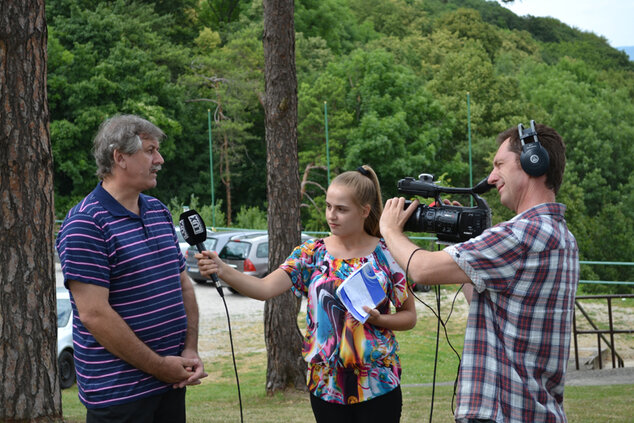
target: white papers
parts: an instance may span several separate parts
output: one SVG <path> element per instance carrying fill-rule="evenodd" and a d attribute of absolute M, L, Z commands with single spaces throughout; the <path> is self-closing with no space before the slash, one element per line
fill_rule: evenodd
<path fill-rule="evenodd" d="M 370 262 L 367 262 L 348 276 L 336 290 L 337 295 L 349 311 L 359 322 L 364 323 L 368 319 L 369 315 L 363 308 L 364 305 L 372 309 L 385 300 L 386 295 L 374 271 Z"/>

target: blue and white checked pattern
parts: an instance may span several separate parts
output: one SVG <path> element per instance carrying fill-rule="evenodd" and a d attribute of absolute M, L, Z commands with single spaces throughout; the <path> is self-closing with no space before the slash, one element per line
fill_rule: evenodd
<path fill-rule="evenodd" d="M 470 418 L 491 419 L 497 422 L 567 422 L 563 407 L 564 377 L 568 359 L 575 295 L 579 278 L 578 246 L 574 237 L 569 231 L 564 218 L 565 205 L 556 203 L 546 203 L 534 207 L 508 221 L 491 228 L 478 237 L 445 249 L 472 280 L 475 287 L 467 325 L 457 398 L 456 421 L 460 422 Z"/>

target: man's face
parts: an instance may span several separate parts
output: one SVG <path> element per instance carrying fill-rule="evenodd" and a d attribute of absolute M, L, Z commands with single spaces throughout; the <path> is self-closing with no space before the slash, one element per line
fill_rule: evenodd
<path fill-rule="evenodd" d="M 520 165 L 518 155 L 509 150 L 509 139 L 506 139 L 500 146 L 493 160 L 493 170 L 489 176 L 488 181 L 490 184 L 495 185 L 500 195 L 500 200 L 502 204 L 513 211 L 517 212 L 528 182 L 529 177 L 523 170 Z"/>
<path fill-rule="evenodd" d="M 157 174 L 161 167 L 164 161 L 159 151 L 159 142 L 153 138 L 141 138 L 142 146 L 138 151 L 130 155 L 124 153 L 124 160 L 126 164 L 125 173 L 131 186 L 141 192 L 154 187 L 157 185 Z"/>

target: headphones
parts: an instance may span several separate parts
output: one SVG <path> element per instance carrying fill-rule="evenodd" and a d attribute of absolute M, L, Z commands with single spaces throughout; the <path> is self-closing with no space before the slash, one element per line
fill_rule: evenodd
<path fill-rule="evenodd" d="M 518 126 L 518 132 L 522 147 L 522 151 L 520 155 L 520 163 L 523 170 L 531 176 L 537 177 L 546 173 L 549 166 L 549 156 L 547 150 L 540 144 L 535 127 L 535 120 L 530 120 L 530 130 L 526 130 L 521 122 Z M 534 138 L 525 142 L 525 139 L 530 138 L 530 137 Z"/>

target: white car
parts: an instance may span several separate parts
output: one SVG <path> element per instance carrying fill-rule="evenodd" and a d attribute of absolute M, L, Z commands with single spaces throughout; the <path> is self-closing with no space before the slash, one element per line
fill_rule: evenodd
<path fill-rule="evenodd" d="M 183 236 L 180 231 L 180 227 L 175 225 L 175 229 L 179 244 L 182 255 L 184 256 L 189 246 L 189 245 L 185 240 Z"/>
<path fill-rule="evenodd" d="M 73 313 L 69 293 L 67 289 L 58 287 L 56 292 L 57 300 L 57 357 L 61 388 L 65 389 L 70 387 L 75 383 L 76 377 L 73 354 L 72 317 Z"/>

